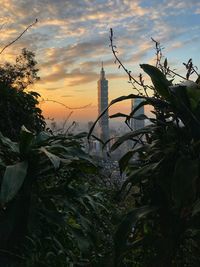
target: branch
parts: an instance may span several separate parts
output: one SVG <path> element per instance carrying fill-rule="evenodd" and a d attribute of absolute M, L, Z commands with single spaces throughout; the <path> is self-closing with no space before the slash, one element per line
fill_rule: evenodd
<path fill-rule="evenodd" d="M 147 94 L 146 90 L 147 88 L 151 89 L 148 85 L 144 85 L 144 84 L 141 79 L 140 81 L 139 81 L 134 78 L 131 74 L 131 71 L 128 71 L 121 61 L 117 55 L 116 47 L 113 43 L 113 31 L 111 27 L 110 32 L 110 46 L 113 54 L 116 60 L 115 59 L 115 63 L 117 61 L 119 63 L 119 67 L 122 67 L 127 74 L 128 74 L 129 80 L 129 81 L 134 87 L 134 89 L 136 89 L 139 95 L 142 95 L 139 89 L 134 86 L 134 83 L 135 83 L 144 89 L 145 93 L 146 94 Z"/>
<path fill-rule="evenodd" d="M 80 109 L 84 109 L 90 107 L 91 105 L 91 103 L 84 106 L 76 107 L 70 107 L 58 101 L 49 99 L 42 99 L 41 103 L 44 102 L 51 102 L 56 103 L 61 105 L 67 109 L 72 110 Z"/>
<path fill-rule="evenodd" d="M 33 23 L 28 26 L 18 37 L 3 47 L 1 51 L 0 52 L 0 56 L 3 52 L 3 51 L 13 44 L 21 38 L 25 33 L 26 31 L 27 33 L 28 29 L 35 25 L 38 21 L 37 18 Z"/>
<path fill-rule="evenodd" d="M 179 77 L 183 79 L 183 80 L 187 80 L 185 77 L 177 73 L 170 69 L 168 69 L 169 71 L 170 72 L 174 75 Z"/>
<path fill-rule="evenodd" d="M 187 79 L 173 70 L 172 71 L 168 65 L 167 58 L 165 58 L 164 64 L 161 62 L 163 58 L 163 56 L 162 49 L 163 49 L 160 43 L 160 42 L 157 41 L 151 37 L 151 40 L 155 43 L 156 59 L 156 67 L 160 69 L 164 74 L 165 75 L 170 75 L 172 74 L 181 78 L 184 80 L 188 80 Z"/>

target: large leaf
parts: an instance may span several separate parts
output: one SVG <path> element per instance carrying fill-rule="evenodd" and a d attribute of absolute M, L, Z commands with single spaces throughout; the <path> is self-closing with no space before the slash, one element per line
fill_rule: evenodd
<path fill-rule="evenodd" d="M 122 156 L 119 161 L 119 166 L 121 174 L 128 166 L 128 163 L 133 156 L 134 155 L 139 152 L 143 151 L 147 148 L 144 146 L 140 147 L 138 147 L 129 151 Z"/>
<path fill-rule="evenodd" d="M 122 113 L 118 112 L 120 113 L 116 113 L 114 114 L 109 116 L 109 118 L 114 118 L 123 117 L 128 118 L 129 116 L 129 115 Z"/>
<path fill-rule="evenodd" d="M 21 187 L 27 174 L 27 169 L 28 165 L 26 161 L 21 162 L 17 163 L 14 165 L 7 166 L 7 167 L 4 174 L 1 187 L 0 197 L 1 203 L 6 203 L 13 199 Z"/>
<path fill-rule="evenodd" d="M 53 165 L 55 169 L 58 169 L 59 168 L 61 159 L 57 156 L 56 155 L 51 153 L 48 151 L 47 150 L 45 147 L 41 147 L 40 150 L 41 151 L 47 156 Z"/>
<path fill-rule="evenodd" d="M 171 84 L 172 86 L 172 83 L 166 79 L 165 75 L 157 68 L 154 66 L 147 64 L 141 64 L 140 66 L 151 78 L 153 84 L 157 93 L 162 97 L 167 100 L 171 99 L 170 98 L 170 94 L 168 89 Z"/>
<path fill-rule="evenodd" d="M 30 131 L 24 126 L 22 126 L 20 134 L 20 141 L 19 146 L 20 152 L 23 157 L 27 156 L 31 149 L 31 146 L 34 138 L 34 134 Z"/>
<path fill-rule="evenodd" d="M 119 163 L 120 173 L 122 174 L 123 172 L 126 168 L 130 159 L 132 158 L 133 154 L 135 154 L 135 152 L 136 151 L 132 150 L 130 151 L 129 151 L 124 155 L 120 158 Z"/>
<path fill-rule="evenodd" d="M 198 118 L 197 118 L 195 114 L 192 110 L 192 106 L 195 104 L 191 102 L 191 98 L 189 99 L 186 88 L 187 87 L 180 85 L 176 86 L 172 86 L 170 87 L 170 91 L 173 97 L 171 102 L 172 102 L 174 108 L 175 114 L 176 112 L 184 124 L 192 134 L 195 139 L 199 139 L 200 135 L 200 122 Z"/>
<path fill-rule="evenodd" d="M 149 101 L 147 100 L 140 102 L 133 110 L 130 114 L 128 120 L 130 120 L 130 117 L 131 119 L 136 112 L 137 111 L 142 107 L 146 105 L 149 105 Z M 140 115 L 144 115 L 145 117 L 144 119 L 148 119 L 148 116 L 147 118 L 144 114 L 140 114 Z"/>
<path fill-rule="evenodd" d="M 80 133 L 79 133 L 73 136 L 74 139 L 81 139 L 87 137 L 87 132 L 82 132 Z"/>
<path fill-rule="evenodd" d="M 52 136 L 49 132 L 43 131 L 39 133 L 36 137 L 34 141 L 35 145 L 40 145 L 46 143 L 51 137 L 52 139 Z"/>
<path fill-rule="evenodd" d="M 147 179 L 147 178 L 153 174 L 151 173 L 155 173 L 156 170 L 160 164 L 161 161 L 155 163 L 151 163 L 144 166 L 136 169 L 130 172 L 127 179 L 125 181 L 122 186 L 121 191 L 123 191 L 126 187 L 129 184 L 136 185 L 143 180 Z"/>
<path fill-rule="evenodd" d="M 187 95 L 189 99 L 191 107 L 192 110 L 194 111 L 197 107 L 200 101 L 200 86 L 195 82 L 187 80 L 188 81 L 186 81 L 182 83 L 181 82 L 181 86 L 185 86 L 186 88 Z"/>
<path fill-rule="evenodd" d="M 121 144 L 128 140 L 130 140 L 140 135 L 146 134 L 154 131 L 152 130 L 155 130 L 155 127 L 151 126 L 146 126 L 146 127 L 139 129 L 135 131 L 132 131 L 123 135 L 124 136 L 119 137 L 117 141 L 112 145 L 110 150 L 113 151 L 117 149 Z"/>
<path fill-rule="evenodd" d="M 2 135 L 1 131 L 0 133 L 0 142 L 11 150 L 11 151 L 15 153 L 19 153 L 19 148 L 17 143 L 13 142 L 8 138 Z"/>

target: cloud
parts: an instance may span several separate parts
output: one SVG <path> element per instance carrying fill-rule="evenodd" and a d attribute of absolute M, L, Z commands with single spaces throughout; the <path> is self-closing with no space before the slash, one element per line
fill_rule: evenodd
<path fill-rule="evenodd" d="M 61 87 L 49 87 L 47 88 L 46 89 L 46 90 L 51 91 L 53 91 L 61 89 Z"/>
<path fill-rule="evenodd" d="M 99 77 L 99 75 L 97 73 L 93 72 L 86 72 L 82 73 L 78 70 L 74 71 L 71 72 L 71 73 L 67 75 L 67 79 L 69 79 L 68 84 L 68 86 L 73 86 L 71 87 L 81 85 L 93 82 L 93 81 L 97 81 Z"/>
<path fill-rule="evenodd" d="M 74 96 L 72 95 L 62 95 L 61 97 L 67 98 L 72 97 Z"/>
<path fill-rule="evenodd" d="M 190 33 L 193 32 L 192 40 L 199 31 L 199 25 L 195 25 L 193 21 L 185 23 L 185 18 L 200 13 L 200 6 L 197 0 L 156 0 L 152 1 L 136 0 L 132 1 L 128 0 L 96 0 L 92 1 L 86 0 L 47 0 L 41 1 L 25 0 L 2 0 L 0 12 L 0 26 L 3 25 L 0 32 L 1 36 L 1 46 L 14 39 L 25 27 L 38 18 L 39 22 L 32 28 L 17 42 L 8 51 L 7 59 L 11 55 L 16 55 L 20 52 L 21 48 L 26 47 L 36 52 L 37 58 L 41 72 L 41 79 L 40 84 L 51 84 L 47 90 L 57 90 L 57 83 L 62 82 L 61 88 L 65 85 L 74 87 L 83 84 L 88 84 L 95 81 L 99 78 L 99 73 L 101 62 L 103 60 L 105 65 L 108 79 L 119 79 L 124 76 L 121 74 L 117 74 L 117 69 L 114 64 L 114 58 L 109 47 L 109 28 L 113 28 L 115 36 L 114 42 L 116 43 L 120 58 L 128 66 L 137 65 L 141 60 L 144 61 L 153 54 L 152 45 L 150 38 L 153 37 L 170 47 L 169 52 L 184 46 L 184 41 L 189 40 Z"/>

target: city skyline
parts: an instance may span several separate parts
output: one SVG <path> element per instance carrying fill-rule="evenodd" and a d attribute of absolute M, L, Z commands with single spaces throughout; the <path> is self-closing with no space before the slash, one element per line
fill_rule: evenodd
<path fill-rule="evenodd" d="M 42 98 L 56 101 L 72 107 L 89 105 L 88 109 L 74 110 L 70 120 L 85 121 L 95 120 L 98 113 L 98 108 L 96 84 L 99 74 L 99 69 L 103 60 L 109 82 L 109 101 L 119 96 L 135 92 L 129 83 L 127 75 L 116 65 L 109 44 L 109 29 L 113 28 L 115 38 L 114 40 L 121 60 L 136 78 L 140 72 L 139 63 L 155 63 L 155 55 L 154 46 L 151 37 L 161 42 L 164 47 L 164 55 L 168 57 L 169 64 L 184 74 L 184 67 L 182 63 L 190 58 L 194 58 L 194 65 L 198 65 L 199 61 L 198 44 L 200 37 L 199 33 L 200 27 L 200 4 L 198 0 L 187 1 L 163 0 L 154 0 L 150 1 L 144 0 L 118 0 L 112 1 L 96 0 L 92 1 L 84 0 L 67 1 L 61 0 L 57 1 L 49 0 L 42 1 L 2 0 L 0 13 L 1 39 L 1 47 L 12 40 L 37 18 L 39 22 L 32 28 L 17 42 L 6 50 L 1 56 L 1 60 L 13 60 L 20 52 L 23 46 L 35 52 L 39 67 L 41 80 L 32 88 L 40 93 Z M 41 107 L 44 111 L 45 117 L 63 120 L 68 116 L 71 111 L 54 102 L 41 103 Z M 110 115 L 117 112 L 130 113 L 130 100 L 115 106 L 110 111 Z"/>

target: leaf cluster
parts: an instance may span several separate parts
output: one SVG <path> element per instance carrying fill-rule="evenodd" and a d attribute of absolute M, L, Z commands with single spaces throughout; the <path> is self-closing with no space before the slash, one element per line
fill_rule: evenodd
<path fill-rule="evenodd" d="M 132 94 L 114 99 L 97 120 L 104 114 L 109 107 L 118 102 L 130 99 L 141 98 L 141 103 L 129 114 L 116 113 L 110 117 L 125 117 L 125 122 L 128 126 L 131 119 L 144 119 L 149 121 L 149 125 L 141 129 L 132 130 L 121 137 L 111 146 L 111 152 L 127 141 L 131 143 L 130 150 L 119 160 L 120 172 L 127 177 L 117 197 L 123 199 L 131 194 L 133 209 L 125 214 L 119 225 L 114 238 L 115 246 L 115 266 L 199 266 L 199 234 L 200 216 L 199 212 L 200 190 L 200 164 L 199 160 L 200 120 L 200 89 L 198 79 L 194 81 L 188 80 L 192 74 L 197 74 L 191 60 L 185 65 L 187 71 L 186 78 L 171 70 L 166 59 L 162 62 L 162 55 L 160 45 L 156 41 L 157 65 L 141 64 L 142 69 L 151 79 L 153 85 L 146 87 L 140 74 L 140 81 L 136 80 L 125 67 L 116 54 L 116 48 L 113 44 L 113 32 L 111 29 L 111 47 L 116 60 L 128 74 L 128 78 L 132 81 L 134 90 L 136 85 L 144 88 L 144 94 L 137 90 L 138 95 Z M 150 105 L 153 109 L 153 117 L 135 117 L 135 112 L 144 105 Z M 173 84 L 172 74 L 184 79 L 178 84 Z M 153 90 L 153 96 L 148 96 L 147 89 Z"/>
<path fill-rule="evenodd" d="M 112 226 L 110 220 L 112 214 L 108 209 L 108 202 L 105 201 L 106 197 L 106 189 L 101 188 L 96 184 L 97 166 L 89 156 L 82 150 L 81 140 L 87 134 L 70 135 L 66 136 L 62 135 L 55 136 L 47 132 L 42 132 L 36 136 L 23 126 L 20 136 L 20 141 L 15 143 L 2 135 L 0 139 L 1 145 L 5 152 L 1 154 L 1 173 L 2 175 L 0 196 L 1 208 L 0 217 L 1 221 L 0 236 L 0 241 L 1 260 L 8 262 L 19 262 L 19 266 L 70 266 L 70 264 L 85 265 L 92 263 L 96 266 L 101 265 L 108 252 L 104 249 L 112 246 L 111 230 Z M 9 162 L 6 156 L 10 155 Z M 11 258 L 11 254 L 16 255 Z"/>
<path fill-rule="evenodd" d="M 30 130 L 37 132 L 42 131 L 45 127 L 45 123 L 43 115 L 42 117 L 42 112 L 38 105 L 39 104 L 38 99 L 40 95 L 38 93 L 30 91 L 28 92 L 24 90 L 40 78 L 37 75 L 38 70 L 36 67 L 35 54 L 23 48 L 22 54 L 18 56 L 16 60 L 16 64 L 6 63 L 0 67 L 0 114 L 1 112 L 0 121 L 0 129 L 3 134 L 13 140 L 19 140 L 20 130 L 23 124 Z"/>

